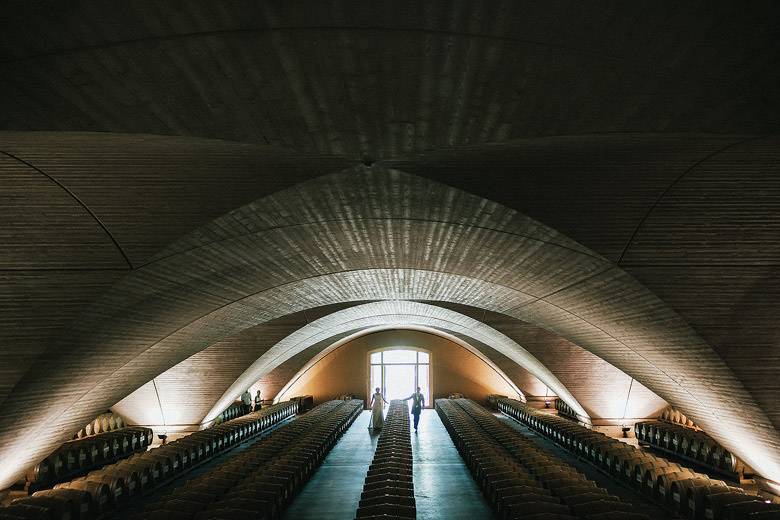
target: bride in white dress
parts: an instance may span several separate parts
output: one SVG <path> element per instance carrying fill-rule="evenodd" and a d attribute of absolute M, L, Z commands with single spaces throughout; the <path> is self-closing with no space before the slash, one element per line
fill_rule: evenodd
<path fill-rule="evenodd" d="M 378 386 L 373 394 L 370 406 L 372 411 L 371 422 L 369 428 L 373 428 L 374 430 L 378 430 L 382 428 L 384 424 L 383 410 L 384 404 L 387 404 L 381 392 Z"/>

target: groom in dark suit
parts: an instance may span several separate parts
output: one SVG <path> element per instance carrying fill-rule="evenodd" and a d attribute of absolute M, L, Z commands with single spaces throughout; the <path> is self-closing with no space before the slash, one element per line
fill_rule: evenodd
<path fill-rule="evenodd" d="M 420 387 L 417 387 L 417 391 L 409 397 L 405 399 L 405 401 L 412 400 L 412 405 L 411 412 L 414 418 L 414 428 L 416 433 L 418 429 L 419 419 L 421 411 L 425 404 L 425 400 Z"/>

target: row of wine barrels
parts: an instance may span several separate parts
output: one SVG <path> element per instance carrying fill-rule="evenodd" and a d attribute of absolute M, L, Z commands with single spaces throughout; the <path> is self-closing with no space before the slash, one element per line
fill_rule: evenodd
<path fill-rule="evenodd" d="M 455 445 L 498 517 L 532 519 L 618 518 L 628 520 L 646 520 L 650 517 L 635 510 L 633 505 L 623 501 L 580 473 L 576 469 L 539 448 L 535 443 L 472 401 L 464 399 L 437 399 L 435 407 Z"/>
<path fill-rule="evenodd" d="M 291 400 L 298 400 L 299 412 L 297 413 L 304 413 L 312 408 L 314 404 L 314 399 L 312 395 L 305 395 L 301 396 L 297 396 L 292 398 Z"/>
<path fill-rule="evenodd" d="M 383 428 L 378 439 L 373 459 L 366 476 L 356 516 L 359 519 L 381 516 L 390 516 L 396 518 L 416 519 L 416 505 L 413 482 L 413 458 L 410 433 L 409 410 L 407 402 L 399 400 L 391 400 Z"/>
<path fill-rule="evenodd" d="M 578 421 L 577 413 L 563 400 L 559 398 L 555 400 L 555 406 L 559 413 L 560 414 Z"/>
<path fill-rule="evenodd" d="M 67 443 L 69 456 L 63 458 L 61 448 L 59 458 L 49 458 L 52 472 L 56 466 L 60 471 L 74 460 L 94 460 L 112 453 L 124 446 L 143 446 L 140 450 L 113 464 L 108 465 L 68 482 L 57 484 L 52 492 L 59 497 L 76 492 L 86 493 L 90 498 L 90 512 L 99 515 L 122 506 L 135 497 L 152 490 L 170 480 L 195 464 L 209 459 L 248 437 L 258 433 L 297 413 L 297 402 L 285 402 L 193 434 L 162 446 L 145 451 L 152 441 L 152 433 L 150 429 L 133 427 Z M 83 447 L 88 446 L 89 450 L 73 451 L 75 446 Z M 11 514 L 0 508 L 0 515 Z"/>
<path fill-rule="evenodd" d="M 104 414 L 101 414 L 74 435 L 74 439 L 80 439 L 94 435 L 118 430 L 123 428 L 128 425 L 121 416 L 112 412 L 108 412 Z"/>
<path fill-rule="evenodd" d="M 14 500 L 8 507 L 0 508 L 0 519 L 7 520 L 30 519 L 61 520 L 88 520 L 95 517 L 95 511 L 91 495 L 85 492 L 77 490 L 43 490 L 35 493 L 31 496 Z"/>
<path fill-rule="evenodd" d="M 498 410 L 498 401 L 509 397 L 505 395 L 494 394 L 490 394 L 487 398 L 487 403 L 489 408 L 493 410 Z"/>
<path fill-rule="evenodd" d="M 686 518 L 733 519 L 753 518 L 758 519 L 766 516 L 749 516 L 774 514 L 778 505 L 766 503 L 755 496 L 745 494 L 743 489 L 730 486 L 723 482 L 622 442 L 558 416 L 542 413 L 519 401 L 506 399 L 499 402 L 499 410 L 525 424 L 618 479 L 633 487 L 658 503 Z M 728 499 L 714 497 L 725 493 L 729 495 Z M 639 428 L 636 435 L 645 435 L 644 430 Z M 661 423 L 671 427 L 670 423 Z"/>
<path fill-rule="evenodd" d="M 50 487 L 56 483 L 82 475 L 93 469 L 109 464 L 138 452 L 146 450 L 152 441 L 152 430 L 144 427 L 130 427 L 67 442 L 29 470 L 26 476 L 29 490 L 34 491 Z"/>
<path fill-rule="evenodd" d="M 681 425 L 660 421 L 641 421 L 634 425 L 635 434 L 640 443 L 647 444 L 689 459 L 718 471 L 741 476 L 752 471 L 745 464 L 732 453 L 702 431 L 698 431 Z"/>
<path fill-rule="evenodd" d="M 241 402 L 237 401 L 232 404 L 220 414 L 221 423 L 222 422 L 228 421 L 244 415 L 250 411 L 248 407 Z"/>
<path fill-rule="evenodd" d="M 261 440 L 206 472 L 188 480 L 184 485 L 175 488 L 168 494 L 158 497 L 146 506 L 145 510 L 136 517 L 139 519 L 165 519 L 174 518 L 178 520 L 220 518 L 278 518 L 284 508 L 301 488 L 338 439 L 363 409 L 363 401 L 334 401 L 321 404 L 294 421 L 277 428 Z"/>
<path fill-rule="evenodd" d="M 660 420 L 677 424 L 691 428 L 696 428 L 692 420 L 687 417 L 680 411 L 671 407 L 667 407 L 661 414 L 659 418 Z"/>

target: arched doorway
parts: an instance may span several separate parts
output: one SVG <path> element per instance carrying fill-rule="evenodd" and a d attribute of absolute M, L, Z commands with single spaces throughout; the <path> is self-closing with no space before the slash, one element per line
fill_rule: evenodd
<path fill-rule="evenodd" d="M 369 366 L 369 402 L 375 388 L 379 387 L 387 400 L 402 399 L 410 396 L 419 385 L 427 406 L 431 406 L 431 379 L 430 375 L 431 359 L 430 352 L 419 348 L 403 347 L 391 347 L 371 351 L 368 356 Z"/>

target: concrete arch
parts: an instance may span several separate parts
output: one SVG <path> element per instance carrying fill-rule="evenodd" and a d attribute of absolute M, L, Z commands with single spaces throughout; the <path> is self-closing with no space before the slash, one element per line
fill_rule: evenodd
<path fill-rule="evenodd" d="M 303 183 L 235 210 L 170 246 L 159 260 L 126 276 L 76 323 L 59 354 L 41 362 L 38 372 L 23 379 L 5 406 L 16 421 L 1 426 L 3 468 L 0 485 L 9 483 L 84 422 L 164 370 L 223 337 L 277 316 L 328 303 L 381 300 L 424 300 L 463 303 L 495 311 L 541 326 L 593 352 L 633 377 L 686 414 L 769 479 L 780 479 L 780 442 L 774 428 L 721 359 L 673 310 L 619 267 L 554 230 L 509 208 L 449 187 L 397 171 L 360 167 Z M 23 439 L 14 434 L 22 426 L 31 434 Z M 42 392 L 55 396 L 41 403 Z"/>
<path fill-rule="evenodd" d="M 333 351 L 353 340 L 378 332 L 399 330 L 398 326 L 378 326 L 359 331 L 336 341 L 310 359 L 280 390 L 274 399 L 274 403 L 283 401 L 292 385 L 296 382 L 311 368 Z M 527 402 L 524 392 L 487 356 L 471 344 L 458 336 L 450 334 L 444 331 L 416 325 L 405 325 L 402 330 L 422 332 L 426 334 L 433 335 L 452 341 L 472 354 L 498 374 L 515 392 L 522 401 Z M 389 348 L 382 348 L 381 351 Z"/>
<path fill-rule="evenodd" d="M 557 395 L 570 405 L 586 421 L 589 415 L 566 387 L 536 358 L 513 340 L 496 330 L 476 320 L 451 310 L 417 302 L 396 300 L 370 303 L 345 309 L 316 320 L 283 339 L 247 368 L 215 404 L 204 418 L 204 422 L 210 422 L 248 387 L 283 362 L 314 344 L 333 338 L 333 345 L 323 351 L 322 355 L 330 351 L 346 338 L 355 338 L 373 331 L 391 328 L 417 328 L 438 333 L 445 333 L 461 345 L 476 341 L 489 345 L 525 368 L 544 383 Z M 488 364 L 493 364 L 475 348 L 465 346 Z"/>

